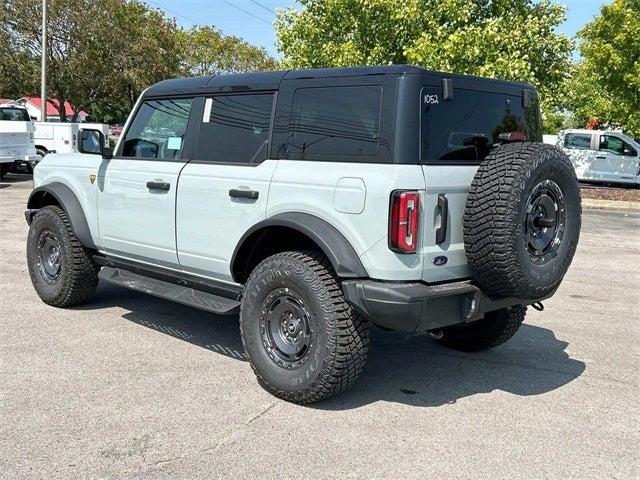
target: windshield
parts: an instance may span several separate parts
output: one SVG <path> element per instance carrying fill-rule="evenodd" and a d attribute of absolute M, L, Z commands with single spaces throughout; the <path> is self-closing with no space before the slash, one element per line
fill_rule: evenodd
<path fill-rule="evenodd" d="M 9 121 L 29 121 L 31 120 L 28 113 L 26 109 L 15 107 L 0 107 L 0 120 Z"/>
<path fill-rule="evenodd" d="M 442 88 L 424 87 L 421 93 L 421 158 L 423 162 L 440 162 L 445 161 L 480 162 L 487 156 L 493 145 L 499 143 L 499 135 L 505 133 L 524 133 L 529 141 L 542 141 L 542 131 L 537 98 L 533 98 L 530 106 L 524 109 L 522 105 L 522 98 L 518 96 L 460 89 L 456 90 L 452 99 L 442 100 Z"/>

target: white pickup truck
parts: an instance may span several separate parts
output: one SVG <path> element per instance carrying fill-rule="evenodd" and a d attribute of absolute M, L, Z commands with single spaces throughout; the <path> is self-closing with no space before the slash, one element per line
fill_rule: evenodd
<path fill-rule="evenodd" d="M 0 178 L 3 178 L 6 173 L 10 170 L 15 161 L 29 163 L 39 159 L 36 153 L 34 142 L 34 126 L 24 108 L 10 105 L 0 105 Z"/>
<path fill-rule="evenodd" d="M 620 132 L 600 130 L 581 130 L 574 129 L 560 131 L 557 140 L 557 144 L 568 155 L 572 162 L 578 179 L 590 182 L 616 183 L 640 186 L 640 144 L 629 137 Z"/>
<path fill-rule="evenodd" d="M 98 123 L 75 123 L 53 122 L 34 122 L 35 126 L 35 146 L 38 156 L 36 163 L 49 153 L 78 153 L 84 141 L 86 145 L 90 142 L 94 142 L 98 145 L 104 145 L 104 147 L 109 147 L 109 125 Z"/>

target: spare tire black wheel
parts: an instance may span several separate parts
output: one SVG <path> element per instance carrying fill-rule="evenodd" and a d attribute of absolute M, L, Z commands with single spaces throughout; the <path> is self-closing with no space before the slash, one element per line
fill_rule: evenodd
<path fill-rule="evenodd" d="M 547 144 L 526 142 L 503 145 L 497 148 L 481 163 L 474 178 L 467 198 L 463 222 L 465 249 L 473 276 L 480 286 L 489 294 L 495 296 L 533 299 L 545 297 L 555 291 L 568 269 L 577 248 L 581 223 L 581 202 L 578 182 L 570 159 L 558 148 Z"/>

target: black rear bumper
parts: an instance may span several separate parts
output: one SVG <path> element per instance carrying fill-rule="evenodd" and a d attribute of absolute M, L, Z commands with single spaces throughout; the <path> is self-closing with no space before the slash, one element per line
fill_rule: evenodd
<path fill-rule="evenodd" d="M 418 282 L 406 283 L 386 282 L 371 280 L 345 280 L 342 285 L 347 301 L 376 325 L 387 328 L 404 331 L 425 331 L 438 329 L 448 326 L 472 322 L 481 318 L 487 312 L 516 305 L 530 305 L 542 299 L 521 299 L 512 297 L 496 299 L 491 298 L 470 281 L 463 281 L 434 285 Z"/>

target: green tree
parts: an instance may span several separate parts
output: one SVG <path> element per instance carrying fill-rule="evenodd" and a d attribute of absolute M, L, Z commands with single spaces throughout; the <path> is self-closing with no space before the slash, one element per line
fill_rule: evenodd
<path fill-rule="evenodd" d="M 49 0 L 48 5 L 48 42 L 46 55 L 48 59 L 48 96 L 61 102 L 68 101 L 75 107 L 74 117 L 81 110 L 91 110 L 92 116 L 105 120 L 121 119 L 131 108 L 140 92 L 150 84 L 165 78 L 178 75 L 180 67 L 176 25 L 157 10 L 150 10 L 143 2 L 122 0 Z M 0 52 L 0 64 L 11 61 L 10 55 L 23 60 L 11 62 L 12 73 L 19 78 L 30 79 L 22 82 L 23 91 L 13 96 L 19 96 L 34 92 L 33 78 L 39 79 L 37 67 L 42 51 L 40 26 L 42 15 L 41 2 L 30 0 L 3 0 L 3 21 L 0 27 L 0 35 L 8 42 Z M 65 120 L 65 112 L 61 109 L 60 119 Z M 8 87 L 16 91 L 15 82 Z"/>
<path fill-rule="evenodd" d="M 181 30 L 178 35 L 181 51 L 182 67 L 187 75 L 199 76 L 204 75 L 213 75 L 225 73 L 234 73 L 261 70 L 272 70 L 276 68 L 277 62 L 262 48 L 256 47 L 237 37 L 222 34 L 219 30 L 211 26 L 200 26 L 185 30 Z"/>
<path fill-rule="evenodd" d="M 284 56 L 283 65 L 293 67 L 350 66 L 371 64 L 412 63 L 432 69 L 513 80 L 529 81 L 535 84 L 541 93 L 544 115 L 554 112 L 569 69 L 573 42 L 565 35 L 557 33 L 555 29 L 565 18 L 565 8 L 548 0 L 537 2 L 530 0 L 385 0 L 300 0 L 303 9 L 279 10 L 276 22 L 278 47 Z"/>
<path fill-rule="evenodd" d="M 640 0 L 615 0 L 609 5 L 603 6 L 599 15 L 578 33 L 580 51 L 582 59 L 569 83 L 569 99 L 568 106 L 575 114 L 577 122 L 583 124 L 592 119 L 597 119 L 604 124 L 613 127 L 620 127 L 632 135 L 640 135 Z"/>

